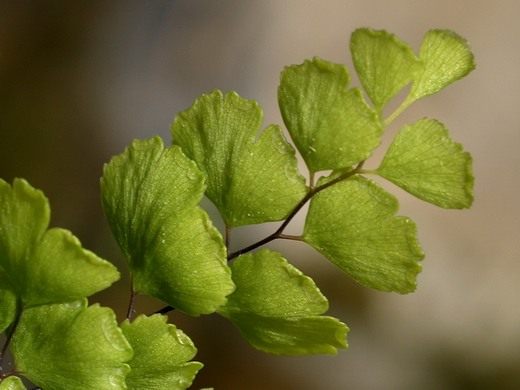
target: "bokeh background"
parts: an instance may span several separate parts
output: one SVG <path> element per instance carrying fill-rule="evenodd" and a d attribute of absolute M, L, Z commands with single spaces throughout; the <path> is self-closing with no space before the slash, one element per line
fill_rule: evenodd
<path fill-rule="evenodd" d="M 24 177 L 49 196 L 53 212 L 52 224 L 73 230 L 87 247 L 124 268 L 124 263 L 104 221 L 99 198 L 99 180 L 103 164 L 134 139 L 159 134 L 170 143 L 169 125 L 176 113 L 190 106 L 195 97 L 214 88 L 238 91 L 242 96 L 258 100 L 265 110 L 265 123 L 282 123 L 275 99 L 280 69 L 316 55 L 352 67 L 348 46 L 349 34 L 359 26 L 388 29 L 418 49 L 423 33 L 431 28 L 451 28 L 469 40 L 476 56 L 477 68 L 469 77 L 414 105 L 390 129 L 389 138 L 400 125 L 427 116 L 442 120 L 473 155 L 476 182 L 474 207 L 468 211 L 445 211 L 391 188 L 400 197 L 402 214 L 412 217 L 418 223 L 420 240 L 427 255 L 416 293 L 409 295 L 385 294 L 359 287 L 312 250 L 299 243 L 286 242 L 273 244 L 306 273 L 312 276 L 331 302 L 331 313 L 350 325 L 349 348 L 335 357 L 277 358 L 252 350 L 228 322 L 214 315 L 194 319 L 174 312 L 170 319 L 190 335 L 200 350 L 197 358 L 206 364 L 192 388 L 245 389 L 520 389 L 520 183 L 519 176 L 520 122 L 518 112 L 520 97 L 520 5 L 517 1 L 423 0 L 217 1 L 12 1 L 0 0 L 0 177 L 11 182 L 13 177 Z M 127 277 L 94 300 L 119 307 L 118 314 L 122 320 L 128 293 Z M 240 247 L 273 230 L 271 225 L 233 231 L 233 247 Z M 161 307 L 160 303 L 141 298 L 138 308 L 147 313 Z M 296 233 L 304 220 L 300 217 L 290 228 Z M 375 166 L 381 154 L 377 153 L 367 166 Z"/>

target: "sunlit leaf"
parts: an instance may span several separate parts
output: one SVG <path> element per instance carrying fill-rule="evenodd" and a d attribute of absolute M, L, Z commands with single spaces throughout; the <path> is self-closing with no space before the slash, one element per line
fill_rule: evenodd
<path fill-rule="evenodd" d="M 464 151 L 462 146 L 451 139 L 446 128 L 440 122 L 430 119 L 424 119 L 405 127 L 398 134 L 388 150 L 385 157 L 377 171 L 377 173 L 414 195 L 426 201 L 445 208 L 465 208 L 470 207 L 473 199 L 473 179 L 470 154 Z"/>
<path fill-rule="evenodd" d="M 173 325 L 166 323 L 167 317 L 158 315 L 148 317 L 141 315 L 132 322 L 126 321 L 121 325 L 123 332 L 134 351 L 134 357 L 128 363 L 132 369 L 126 380 L 129 390 L 135 389 L 160 390 L 164 389 L 173 390 L 183 390 L 190 386 L 197 372 L 202 368 L 202 363 L 190 361 L 195 355 L 197 351 L 191 340 L 180 330 Z"/>
<path fill-rule="evenodd" d="M 435 93 L 457 80 L 465 76 L 475 68 L 475 64 L 473 55 L 466 40 L 450 30 L 441 30 L 437 29 L 428 31 L 424 38 L 420 51 L 419 58 L 424 62 L 424 68 L 422 72 L 417 73 L 411 93 L 411 96 L 416 99 Z"/>
<path fill-rule="evenodd" d="M 79 240 L 66 230 L 57 228 L 47 229 L 50 214 L 47 200 L 41 191 L 34 189 L 25 180 L 15 179 L 11 186 L 0 179 L 0 266 L 13 291 L 26 307 L 40 304 L 66 302 L 88 296 L 106 288 L 119 278 L 119 273 L 111 263 L 101 259 L 91 252 L 82 248 Z"/>
<path fill-rule="evenodd" d="M 133 274 L 135 288 L 138 292 L 152 295 L 185 312 L 194 315 L 210 313 L 225 302 L 226 297 L 234 288 L 226 258 L 226 252 L 221 236 L 213 226 L 206 213 L 198 207 L 204 191 L 204 177 L 193 162 L 186 157 L 178 146 L 165 149 L 159 136 L 145 141 L 136 141 L 123 153 L 115 157 L 105 167 L 101 184 L 104 209 L 115 237 L 128 259 Z"/>
<path fill-rule="evenodd" d="M 285 141 L 278 126 L 270 126 L 259 133 L 263 115 L 261 109 L 256 102 L 245 99 L 233 92 L 224 95 L 218 90 L 197 99 L 192 107 L 178 115 L 172 125 L 173 143 L 181 146 L 188 157 L 194 160 L 206 176 L 208 185 L 206 193 L 219 210 L 227 226 L 237 226 L 284 219 L 305 194 L 306 190 L 303 177 L 298 173 L 294 149 Z"/>
<path fill-rule="evenodd" d="M 407 293 L 413 291 L 416 285 L 416 276 L 421 269 L 419 262 L 424 256 L 417 242 L 415 224 L 407 218 L 395 216 L 398 206 L 397 199 L 370 181 L 361 177 L 351 177 L 351 178 L 333 185 L 314 196 L 311 202 L 304 229 L 304 240 L 320 252 L 332 262 L 363 285 L 380 290 Z"/>
<path fill-rule="evenodd" d="M 95 305 L 88 307 L 86 300 L 63 304 L 44 305 L 26 309 L 23 313 L 12 342 L 12 349 L 16 370 L 23 373 L 32 382 L 44 389 L 63 390 L 77 389 L 88 390 L 114 390 L 125 389 L 125 377 L 130 369 L 125 362 L 132 358 L 133 353 L 120 328 L 118 328 L 115 316 L 112 310 Z"/>
<path fill-rule="evenodd" d="M 26 388 L 20 378 L 15 376 L 10 376 L 0 381 L 0 390 L 26 390 Z"/>
<path fill-rule="evenodd" d="M 312 280 L 287 262 L 280 254 L 265 249 L 257 252 L 240 256 L 232 265 L 233 279 L 237 287 L 236 291 L 230 296 L 226 305 L 218 311 L 233 322 L 239 329 L 248 342 L 256 348 L 273 354 L 294 355 L 323 354 L 335 354 L 338 348 L 346 348 L 346 337 L 348 327 L 333 317 L 321 316 L 328 308 L 328 302 L 318 289 Z"/>
<path fill-rule="evenodd" d="M 349 167 L 367 158 L 380 141 L 381 127 L 377 114 L 366 105 L 358 89 L 347 89 L 349 78 L 345 67 L 317 58 L 300 64 L 287 67 L 282 73 L 278 96 L 280 108 L 285 123 L 297 147 L 312 172 Z"/>
<path fill-rule="evenodd" d="M 354 30 L 351 37 L 350 48 L 353 61 L 363 87 L 379 112 L 400 90 L 413 80 L 416 75 L 422 68 L 422 63 L 407 44 L 394 35 L 383 30 L 374 30 L 366 28 Z"/>

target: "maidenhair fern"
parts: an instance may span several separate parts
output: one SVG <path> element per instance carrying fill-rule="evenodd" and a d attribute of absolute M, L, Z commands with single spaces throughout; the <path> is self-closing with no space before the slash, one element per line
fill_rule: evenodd
<path fill-rule="evenodd" d="M 20 376 L 44 389 L 186 389 L 203 365 L 192 360 L 197 350 L 187 335 L 168 322 L 165 313 L 174 309 L 193 316 L 216 313 L 230 320 L 253 347 L 269 353 L 288 355 L 333 354 L 347 346 L 347 325 L 326 314 L 329 303 L 310 277 L 302 273 L 283 255 L 263 246 L 276 239 L 292 239 L 308 244 L 360 284 L 378 290 L 405 293 L 414 292 L 423 254 L 416 237 L 416 226 L 409 218 L 398 215 L 398 200 L 369 178 L 375 175 L 387 179 L 422 200 L 444 208 L 466 208 L 471 206 L 473 181 L 470 155 L 451 139 L 444 124 L 428 117 L 407 125 L 398 132 L 381 162 L 370 169 L 364 163 L 379 145 L 386 127 L 414 101 L 437 92 L 474 69 L 473 57 L 465 40 L 449 30 L 432 30 L 426 34 L 418 55 L 405 43 L 390 33 L 363 28 L 353 32 L 349 49 L 363 89 L 350 86 L 350 76 L 345 66 L 316 58 L 283 69 L 277 97 L 285 126 L 308 169 L 307 179 L 298 171 L 296 153 L 279 125 L 262 126 L 262 110 L 257 103 L 230 92 L 213 91 L 198 98 L 192 106 L 177 116 L 172 125 L 173 144 L 167 147 L 159 137 L 136 141 L 105 165 L 101 182 L 102 205 L 114 236 L 128 262 L 132 283 L 127 319 L 118 325 L 112 309 L 88 304 L 87 297 L 109 286 L 120 277 L 116 267 L 82 247 L 78 239 L 65 229 L 49 228 L 50 209 L 44 194 L 19 178 L 10 185 L 0 179 L 0 329 L 5 335 L 0 357 L 0 390 L 25 389 Z M 235 252 L 228 252 L 233 227 L 282 220 L 275 232 Z M 134 300 L 140 295 L 150 295 L 163 301 L 166 307 L 155 314 L 134 316 Z M 199 203 L 205 195 L 215 204 L 226 226 L 220 233 Z M 305 204 L 310 203 L 301 235 L 287 235 L 284 229 Z M 408 85 L 409 92 L 393 114 L 383 116 L 388 103 Z"/>

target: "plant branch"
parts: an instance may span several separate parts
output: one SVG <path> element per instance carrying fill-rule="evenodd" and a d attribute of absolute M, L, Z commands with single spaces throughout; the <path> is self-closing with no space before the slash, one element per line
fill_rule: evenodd
<path fill-rule="evenodd" d="M 228 255 L 228 261 L 229 261 L 241 255 L 251 251 L 269 242 L 279 238 L 296 239 L 295 236 L 284 235 L 283 232 L 286 227 L 305 204 L 314 196 L 318 193 L 329 187 L 358 173 L 365 161 L 362 161 L 352 170 L 343 173 L 334 179 L 317 187 L 312 187 L 309 191 L 294 208 L 276 231 L 264 238 L 246 247 L 232 253 Z M 298 236 L 298 240 L 302 240 L 302 238 Z"/>
<path fill-rule="evenodd" d="M 279 239 L 284 239 L 298 241 L 303 241 L 303 237 L 298 235 L 292 235 L 284 234 L 280 233 L 278 236 Z"/>
<path fill-rule="evenodd" d="M 285 234 L 282 233 L 286 227 L 300 210 L 313 196 L 327 188 L 360 172 L 365 161 L 362 161 L 352 170 L 343 173 L 334 179 L 317 187 L 311 187 L 309 191 L 288 215 L 288 216 L 275 232 L 260 240 L 246 247 L 228 255 L 228 261 L 229 261 L 241 255 L 251 251 L 267 243 L 276 239 L 286 239 L 290 240 L 303 241 L 303 237 Z M 172 306 L 166 306 L 153 313 L 163 315 L 175 310 Z"/>
<path fill-rule="evenodd" d="M 383 122 L 384 126 L 386 127 L 390 125 L 395 119 L 409 107 L 416 99 L 414 98 L 409 94 L 394 112 L 391 113 Z"/>
<path fill-rule="evenodd" d="M 226 223 L 224 230 L 224 237 L 226 249 L 230 248 L 229 247 L 230 241 L 230 236 L 231 230 L 227 224 Z"/>
<path fill-rule="evenodd" d="M 136 293 L 134 289 L 133 283 L 133 279 L 131 276 L 130 285 L 130 296 L 126 316 L 127 319 L 130 320 L 132 319 L 134 314 L 135 314 L 135 298 L 137 294 Z"/>
<path fill-rule="evenodd" d="M 314 184 L 315 178 L 315 173 L 313 172 L 309 172 L 309 186 L 311 189 L 314 188 L 315 182 Z"/>
<path fill-rule="evenodd" d="M 164 315 L 170 312 L 175 310 L 176 309 L 171 306 L 166 306 L 162 308 L 153 313 L 154 314 L 159 314 Z"/>

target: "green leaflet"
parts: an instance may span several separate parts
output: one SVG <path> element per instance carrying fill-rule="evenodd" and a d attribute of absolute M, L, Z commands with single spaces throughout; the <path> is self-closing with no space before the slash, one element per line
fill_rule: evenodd
<path fill-rule="evenodd" d="M 121 326 L 124 334 L 134 351 L 134 358 L 128 363 L 132 369 L 126 379 L 129 390 L 155 389 L 182 390 L 190 386 L 196 374 L 202 367 L 202 363 L 190 361 L 195 355 L 197 351 L 191 340 L 180 330 L 173 325 L 166 323 L 167 316 L 155 315 L 148 317 L 141 315 L 130 323 L 127 319 Z"/>
<path fill-rule="evenodd" d="M 473 187 L 472 160 L 470 154 L 464 151 L 461 145 L 452 141 L 446 128 L 440 122 L 430 119 L 423 119 L 415 123 L 404 127 L 395 138 L 376 172 L 419 198 L 444 208 L 469 208 L 473 200 Z"/>
<path fill-rule="evenodd" d="M 366 28 L 354 30 L 351 37 L 350 48 L 353 61 L 362 84 L 378 112 L 404 87 L 413 80 L 422 69 L 422 64 L 409 46 L 394 35 L 382 30 L 374 30 Z"/>
<path fill-rule="evenodd" d="M 346 168 L 367 158 L 379 144 L 382 130 L 377 114 L 366 105 L 358 88 L 347 89 L 349 78 L 345 67 L 317 58 L 305 61 L 303 64 L 286 67 L 282 73 L 278 94 L 279 106 L 286 125 L 295 143 L 311 172 L 323 170 Z"/>
<path fill-rule="evenodd" d="M 105 167 L 101 182 L 103 206 L 116 240 L 127 257 L 132 271 L 136 291 L 154 296 L 165 301 L 170 305 L 191 315 L 211 313 L 224 303 L 228 294 L 234 289 L 226 258 L 226 252 L 221 236 L 211 223 L 206 213 L 198 207 L 204 191 L 204 177 L 193 162 L 186 157 L 178 146 L 165 149 L 159 136 L 143 141 L 136 141 L 123 153 L 113 158 Z"/>
<path fill-rule="evenodd" d="M 258 135 L 262 120 L 262 111 L 256 102 L 244 99 L 234 92 L 223 95 L 219 90 L 197 98 L 192 107 L 178 115 L 172 125 L 173 143 L 181 146 L 188 157 L 194 160 L 206 176 L 208 186 L 206 194 L 219 210 L 227 226 L 231 227 L 280 220 L 285 218 L 307 191 L 303 178 L 298 172 L 293 148 L 286 142 L 277 126 L 270 126 Z"/>
<path fill-rule="evenodd" d="M 2 333 L 14 320 L 16 313 L 17 302 L 16 301 L 16 295 L 13 293 L 8 285 L 7 279 L 0 269 L 0 333 Z"/>
<path fill-rule="evenodd" d="M 33 188 L 25 180 L 15 179 L 12 186 L 0 179 L 0 270 L 14 292 L 26 307 L 42 304 L 64 302 L 83 298 L 106 288 L 119 278 L 119 273 L 113 265 L 81 247 L 79 240 L 66 230 L 57 228 L 47 230 L 50 214 L 48 202 L 42 192 Z"/>
<path fill-rule="evenodd" d="M 423 253 L 417 242 L 415 224 L 407 218 L 394 216 L 398 208 L 398 203 L 396 199 L 372 182 L 359 176 L 355 176 L 327 188 L 317 194 L 311 201 L 304 229 L 303 239 L 357 281 L 365 286 L 384 291 L 395 291 L 401 293 L 407 293 L 413 291 L 416 285 L 416 276 L 422 268 L 418 262 L 423 258 Z"/>
<path fill-rule="evenodd" d="M 475 68 L 474 58 L 466 40 L 450 30 L 436 30 L 427 31 L 420 50 L 419 58 L 423 61 L 424 65 L 422 72 L 417 73 L 411 93 L 412 99 L 418 99 L 425 96 L 433 94 L 457 80 L 465 76 Z"/>
<path fill-rule="evenodd" d="M 0 381 L 0 390 L 26 390 L 26 388 L 23 383 L 21 379 L 15 376 L 10 376 Z"/>
<path fill-rule="evenodd" d="M 248 342 L 256 348 L 269 353 L 287 355 L 336 354 L 338 348 L 346 348 L 346 337 L 348 330 L 345 324 L 332 317 L 321 316 L 328 308 L 328 302 L 318 289 L 312 280 L 287 262 L 279 253 L 264 249 L 257 252 L 240 256 L 232 265 L 233 279 L 237 287 L 236 291 L 229 296 L 227 304 L 219 310 L 222 315 L 230 319 L 239 329 Z"/>
<path fill-rule="evenodd" d="M 12 348 L 16 369 L 33 382 L 44 389 L 63 390 L 77 389 L 88 390 L 114 390 L 125 389 L 125 377 L 130 369 L 126 362 L 133 356 L 132 349 L 118 327 L 115 316 L 112 310 L 95 305 L 87 307 L 87 299 L 63 304 L 44 305 L 26 309 L 23 313 L 12 342 Z"/>

